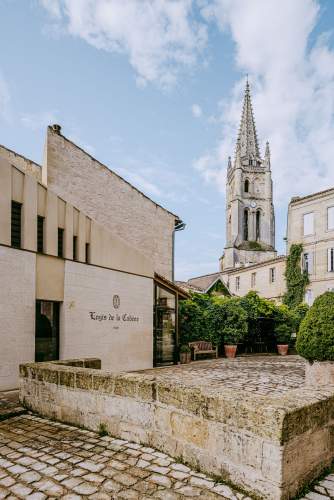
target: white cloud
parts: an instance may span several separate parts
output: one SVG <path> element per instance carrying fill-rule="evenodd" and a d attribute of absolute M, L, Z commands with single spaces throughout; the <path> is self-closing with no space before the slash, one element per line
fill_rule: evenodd
<path fill-rule="evenodd" d="M 112 52 L 127 54 L 130 63 L 136 71 L 138 85 L 144 85 L 149 82 L 155 82 L 164 87 L 174 84 L 180 71 L 184 68 L 193 66 L 198 61 L 198 56 L 206 44 L 207 36 L 205 23 L 196 21 L 194 0 L 55 0 L 40 0 L 41 5 L 46 9 L 55 22 L 63 26 L 70 35 L 81 38 L 96 48 Z"/>
<path fill-rule="evenodd" d="M 215 0 L 206 3 L 202 13 L 207 20 L 217 22 L 221 30 L 229 30 L 235 43 L 235 59 L 237 66 L 243 74 L 248 73 L 251 82 L 256 123 L 263 149 L 264 141 L 268 139 L 271 147 L 273 176 L 276 201 L 285 205 L 291 195 L 313 192 L 334 184 L 332 165 L 334 154 L 334 52 L 330 47 L 328 34 L 319 36 L 314 43 L 310 38 L 320 14 L 318 1 L 314 0 L 281 0 L 278 9 L 276 0 Z M 225 175 L 228 156 L 233 154 L 240 117 L 244 81 L 243 77 L 235 86 L 229 99 L 220 103 L 220 118 L 222 129 L 222 137 L 218 144 L 195 162 L 195 166 L 207 180 L 215 182 L 221 191 L 225 191 Z"/>
<path fill-rule="evenodd" d="M 197 104 L 193 104 L 191 108 L 192 114 L 195 118 L 200 118 L 202 116 L 203 112 L 201 106 Z"/>

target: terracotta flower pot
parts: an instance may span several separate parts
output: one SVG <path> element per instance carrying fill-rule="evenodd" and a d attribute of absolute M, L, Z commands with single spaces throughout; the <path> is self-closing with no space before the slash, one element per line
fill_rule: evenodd
<path fill-rule="evenodd" d="M 288 348 L 289 348 L 288 344 L 277 344 L 277 348 L 279 356 L 280 355 L 287 355 L 288 353 Z"/>
<path fill-rule="evenodd" d="M 191 352 L 181 352 L 180 355 L 180 363 L 183 364 L 187 364 L 191 362 Z"/>
<path fill-rule="evenodd" d="M 237 349 L 237 345 L 224 345 L 224 349 L 225 355 L 227 358 L 235 358 Z"/>

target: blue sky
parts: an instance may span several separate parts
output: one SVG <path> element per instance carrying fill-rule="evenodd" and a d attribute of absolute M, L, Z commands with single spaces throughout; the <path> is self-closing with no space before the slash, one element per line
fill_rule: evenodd
<path fill-rule="evenodd" d="M 180 216 L 187 224 L 186 230 L 176 236 L 176 278 L 181 279 L 216 271 L 225 240 L 225 172 L 228 156 L 233 154 L 241 112 L 241 102 L 246 72 L 252 85 L 254 113 L 262 152 L 267 138 L 271 145 L 276 215 L 276 247 L 283 253 L 287 206 L 291 196 L 319 190 L 333 185 L 334 131 L 334 55 L 333 40 L 334 2 L 312 0 L 281 0 L 279 9 L 275 0 L 95 0 L 0 0 L 0 143 L 41 163 L 46 125 L 56 122 L 62 124 L 62 132 L 158 202 Z"/>

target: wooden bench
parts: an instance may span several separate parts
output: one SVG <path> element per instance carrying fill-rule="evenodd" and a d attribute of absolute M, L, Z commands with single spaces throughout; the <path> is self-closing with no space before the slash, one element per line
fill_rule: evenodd
<path fill-rule="evenodd" d="M 218 347 L 214 348 L 213 347 L 211 342 L 203 341 L 193 341 L 195 342 L 191 342 L 188 344 L 192 351 L 194 360 L 195 362 L 197 354 L 215 354 L 216 359 L 218 356 Z"/>

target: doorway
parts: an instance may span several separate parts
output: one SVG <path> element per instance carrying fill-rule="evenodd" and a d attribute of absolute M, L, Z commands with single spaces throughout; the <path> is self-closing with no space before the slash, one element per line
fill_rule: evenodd
<path fill-rule="evenodd" d="M 59 302 L 46 301 L 36 300 L 35 343 L 35 361 L 39 362 L 43 361 L 59 360 Z"/>
<path fill-rule="evenodd" d="M 176 363 L 176 311 L 177 307 L 176 294 L 160 285 L 156 284 L 155 285 L 154 325 L 154 365 L 157 366 L 172 364 Z"/>

